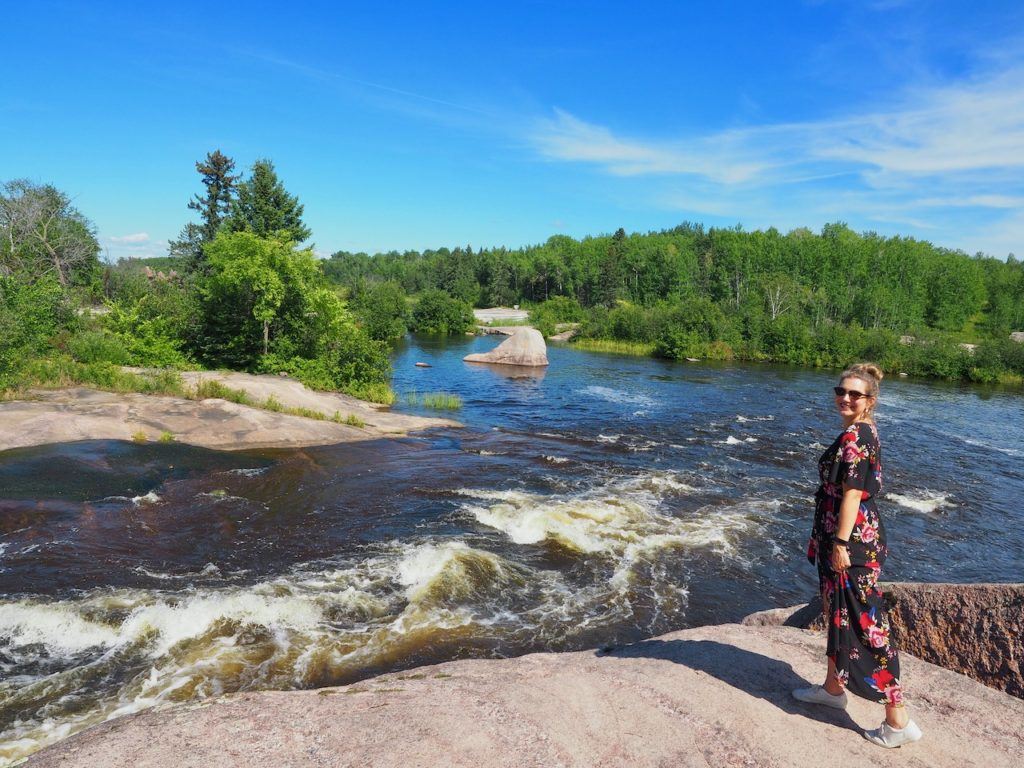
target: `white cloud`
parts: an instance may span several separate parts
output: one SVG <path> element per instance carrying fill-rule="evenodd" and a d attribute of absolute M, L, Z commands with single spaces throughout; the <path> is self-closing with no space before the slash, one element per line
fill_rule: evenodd
<path fill-rule="evenodd" d="M 1016 68 L 988 78 L 918 92 L 896 107 L 866 114 L 801 123 L 784 123 L 710 133 L 673 141 L 653 141 L 616 136 L 609 128 L 591 124 L 557 108 L 553 119 L 541 120 L 532 137 L 538 150 L 548 159 L 592 163 L 615 175 L 695 174 L 725 184 L 790 180 L 795 168 L 814 167 L 825 173 L 856 167 L 865 173 L 926 175 L 1024 167 L 1024 68 Z"/>
<path fill-rule="evenodd" d="M 135 244 L 148 242 L 150 238 L 149 234 L 144 232 L 118 236 L 112 236 L 107 239 L 112 243 L 123 244 Z"/>
<path fill-rule="evenodd" d="M 1021 219 L 1013 214 L 1024 206 L 1024 67 L 1019 64 L 980 76 L 936 86 L 907 89 L 888 103 L 860 113 L 826 117 L 816 121 L 768 124 L 741 129 L 712 131 L 671 140 L 654 140 L 627 136 L 556 109 L 552 118 L 538 121 L 530 137 L 536 150 L 550 161 L 584 163 L 616 177 L 651 177 L 652 197 L 674 209 L 751 221 L 774 213 L 778 226 L 801 215 L 807 220 L 830 216 L 872 227 L 876 223 L 902 225 L 903 233 L 925 236 L 939 243 L 1004 254 L 1009 250 L 1023 251 Z"/>

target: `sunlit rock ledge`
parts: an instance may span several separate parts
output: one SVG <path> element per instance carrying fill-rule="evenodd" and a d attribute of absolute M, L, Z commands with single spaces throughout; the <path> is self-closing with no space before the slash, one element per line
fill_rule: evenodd
<path fill-rule="evenodd" d="M 1024 701 L 905 653 L 902 664 L 911 712 L 926 736 L 921 742 L 890 753 L 862 739 L 862 728 L 878 726 L 882 707 L 852 696 L 848 711 L 817 708 L 793 701 L 789 690 L 820 680 L 825 657 L 822 633 L 785 626 L 725 624 L 681 631 L 620 648 L 570 653 L 542 653 L 504 660 L 463 660 L 378 677 L 354 685 L 309 691 L 249 693 L 147 711 L 99 725 L 34 755 L 30 766 L 226 766 L 357 766 L 509 768 L 571 766 L 765 766 L 821 768 L 823 764 L 890 766 L 1017 766 L 1024 751 Z"/>
<path fill-rule="evenodd" d="M 1024 698 L 1024 584 L 1006 583 L 974 584 L 897 582 L 882 584 L 897 647 L 924 660 L 966 675 L 978 681 L 1019 698 Z M 820 600 L 815 600 L 807 605 L 759 612 L 746 617 L 742 623 L 749 625 L 781 625 L 814 629 L 823 628 Z"/>
<path fill-rule="evenodd" d="M 302 447 L 374 439 L 433 428 L 460 426 L 458 422 L 394 412 L 340 393 L 314 391 L 287 377 L 229 372 L 185 372 L 181 376 L 192 387 L 200 380 L 215 381 L 248 394 L 254 402 L 263 403 L 272 398 L 282 409 L 304 409 L 323 415 L 322 420 L 235 403 L 222 399 L 189 400 L 177 397 L 98 391 L 86 388 L 35 391 L 29 399 L 0 403 L 0 450 L 36 445 L 83 440 L 150 440 L 171 439 L 179 443 L 224 450 L 277 447 Z M 340 422 L 350 417 L 351 424 L 331 422 L 336 415 Z"/>

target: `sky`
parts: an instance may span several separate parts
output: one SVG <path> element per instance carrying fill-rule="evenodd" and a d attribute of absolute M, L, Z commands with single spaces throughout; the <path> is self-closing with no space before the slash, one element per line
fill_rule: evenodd
<path fill-rule="evenodd" d="M 95 225 L 106 258 L 159 256 L 193 214 L 185 203 L 202 188 L 194 163 L 218 148 L 247 172 L 256 159 L 271 158 L 287 189 L 301 199 L 316 253 L 418 249 L 456 245 L 520 247 L 560 234 L 578 236 L 667 229 L 684 222 L 784 231 L 842 221 L 857 230 L 913 237 L 971 253 L 1024 254 L 1024 3 L 915 0 L 846 0 L 677 2 L 329 2 L 111 3 L 4 3 L 4 54 L 0 59 L 0 181 L 27 178 L 63 189 Z"/>

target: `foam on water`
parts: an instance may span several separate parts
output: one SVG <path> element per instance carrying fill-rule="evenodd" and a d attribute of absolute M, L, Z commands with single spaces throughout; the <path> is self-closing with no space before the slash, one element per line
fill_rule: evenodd
<path fill-rule="evenodd" d="M 1024 451 L 1019 449 L 1001 445 L 994 444 L 989 442 L 967 438 L 963 438 L 964 442 L 973 446 L 979 447 L 1017 457 L 1024 456 Z"/>
<path fill-rule="evenodd" d="M 213 563 L 207 563 L 204 568 L 197 572 L 187 572 L 179 574 L 175 574 L 150 570 L 141 565 L 131 569 L 135 572 L 159 580 L 185 580 L 197 578 L 213 578 L 222 577 L 221 569 Z"/>
<path fill-rule="evenodd" d="M 635 476 L 613 480 L 597 488 L 576 493 L 544 495 L 515 490 L 501 491 L 461 489 L 457 492 L 491 504 L 466 504 L 464 508 L 482 524 L 500 531 L 516 544 L 530 545 L 550 541 L 577 553 L 602 555 L 623 561 L 626 570 L 643 553 L 675 548 L 710 547 L 723 554 L 735 554 L 733 535 L 752 523 L 745 510 L 709 509 L 691 518 L 667 514 L 659 508 L 666 495 L 684 493 L 694 490 L 672 473 L 642 473 Z"/>
<path fill-rule="evenodd" d="M 304 564 L 290 573 L 247 586 L 222 586 L 173 591 L 133 589 L 103 589 L 58 602 L 31 600 L 0 602 L 0 643 L 12 665 L 20 665 L 19 686 L 4 703 L 27 714 L 0 733 L 0 763 L 19 758 L 93 724 L 159 704 L 252 689 L 284 689 L 328 684 L 415 655 L 420 649 L 481 636 L 522 634 L 522 642 L 551 630 L 544 622 L 572 622 L 576 632 L 598 621 L 620 620 L 626 609 L 611 599 L 608 586 L 571 588 L 560 572 L 533 569 L 459 540 L 422 539 L 414 542 L 394 541 L 368 547 L 363 555 L 342 561 Z M 88 708 L 76 705 L 85 681 L 91 681 Z M 514 492 L 503 492 L 500 498 L 517 498 Z"/>
<path fill-rule="evenodd" d="M 270 467 L 261 467 L 259 468 L 241 468 L 228 470 L 228 474 L 236 475 L 246 477 L 253 477 L 265 474 Z"/>
<path fill-rule="evenodd" d="M 887 493 L 886 498 L 891 500 L 903 507 L 917 512 L 926 514 L 935 512 L 949 503 L 950 494 L 941 494 L 930 491 L 919 491 L 908 494 Z"/>
<path fill-rule="evenodd" d="M 137 506 L 141 506 L 156 503 L 161 501 L 161 497 L 153 489 L 147 493 L 143 495 L 133 497 L 130 499 L 133 504 Z"/>
<path fill-rule="evenodd" d="M 65 603 L 50 603 L 23 600 L 12 602 L 0 603 L 0 640 L 10 647 L 37 645 L 56 655 L 68 655 L 99 647 L 111 647 L 119 642 L 120 634 L 117 628 L 84 617 L 73 607 Z"/>
<path fill-rule="evenodd" d="M 632 393 L 603 386 L 597 385 L 591 385 L 579 391 L 583 394 L 591 395 L 618 404 L 632 404 L 639 405 L 650 408 L 656 405 L 656 401 L 649 396 L 637 393 Z"/>

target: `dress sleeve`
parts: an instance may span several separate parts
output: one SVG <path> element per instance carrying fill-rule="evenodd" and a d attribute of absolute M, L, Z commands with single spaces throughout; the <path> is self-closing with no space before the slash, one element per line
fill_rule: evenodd
<path fill-rule="evenodd" d="M 871 456 L 876 452 L 873 448 L 876 440 L 870 426 L 865 423 L 858 423 L 848 428 L 843 434 L 840 441 L 840 456 L 838 476 L 838 483 L 848 488 L 865 491 L 869 488 Z"/>

